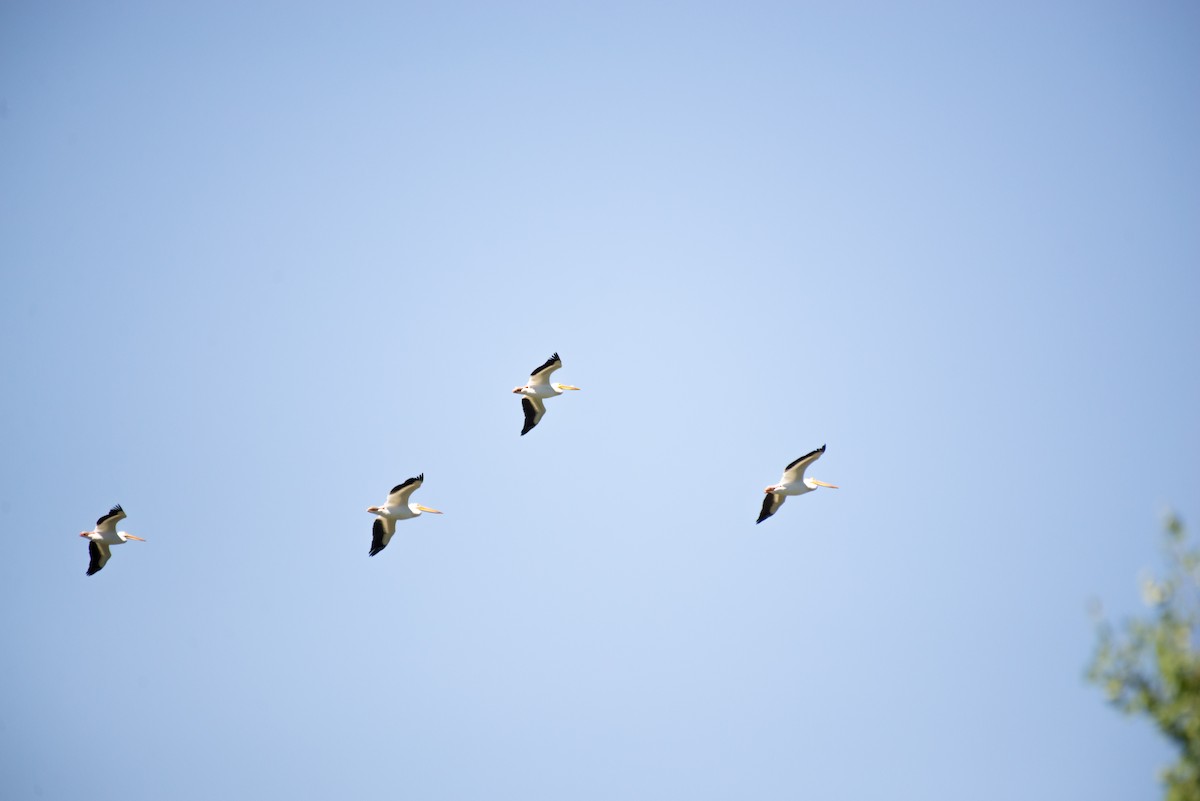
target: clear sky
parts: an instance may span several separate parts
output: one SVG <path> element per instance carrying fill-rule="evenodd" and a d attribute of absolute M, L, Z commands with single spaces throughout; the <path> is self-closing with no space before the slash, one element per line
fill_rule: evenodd
<path fill-rule="evenodd" d="M 1090 600 L 1118 619 L 1139 611 L 1137 572 L 1156 565 L 1163 509 L 1200 522 L 1200 11 L 1191 2 L 843 3 L 5 3 L 0 6 L 0 516 L 7 546 L 0 567 L 0 796 L 16 799 L 823 799 L 1152 799 L 1169 748 L 1147 724 L 1117 715 L 1082 677 L 1094 643 Z M 427 479 L 415 499 L 446 513 L 402 523 L 389 549 L 370 560 L 370 505 L 420 471 Z M 827 442 L 812 475 L 841 486 L 789 501 L 774 519 L 754 525 L 763 492 L 789 461 Z M 557 379 L 583 388 L 550 402 L 544 422 L 525 438 L 515 387 L 554 350 L 565 361 Z M 130 515 L 121 527 L 148 540 L 119 547 L 102 573 L 87 578 L 85 531 L 115 502 Z"/>

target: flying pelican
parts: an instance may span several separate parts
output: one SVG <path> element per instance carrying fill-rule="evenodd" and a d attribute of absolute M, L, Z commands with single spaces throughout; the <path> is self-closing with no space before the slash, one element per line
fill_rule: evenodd
<path fill-rule="evenodd" d="M 425 512 L 442 515 L 441 511 L 414 503 L 409 503 L 409 497 L 423 484 L 424 473 L 408 479 L 391 490 L 384 506 L 380 507 L 374 506 L 367 508 L 368 512 L 377 516 L 373 524 L 373 536 L 369 556 L 375 556 L 387 546 L 395 532 L 396 521 L 414 518 Z"/>
<path fill-rule="evenodd" d="M 144 542 L 144 539 L 127 533 L 123 531 L 116 531 L 116 526 L 119 521 L 126 518 L 126 514 L 119 504 L 112 507 L 109 512 L 98 519 L 94 530 L 81 532 L 79 536 L 89 538 L 90 563 L 86 575 L 93 575 L 103 568 L 111 556 L 110 546 L 123 543 L 129 540 Z"/>
<path fill-rule="evenodd" d="M 522 395 L 522 402 L 525 418 L 524 426 L 521 432 L 522 437 L 540 422 L 545 413 L 544 399 L 561 395 L 564 390 L 579 390 L 579 387 L 557 383 L 549 383 L 550 376 L 563 365 L 557 351 L 547 361 L 532 372 L 529 382 L 525 385 L 514 389 L 513 393 Z"/>
<path fill-rule="evenodd" d="M 801 495 L 814 490 L 818 487 L 839 488 L 835 486 L 816 479 L 804 477 L 805 470 L 825 452 L 826 446 L 821 447 L 797 459 L 787 466 L 778 484 L 766 487 L 764 491 L 766 493 L 760 513 L 756 523 L 760 523 L 777 512 L 787 496 Z"/>

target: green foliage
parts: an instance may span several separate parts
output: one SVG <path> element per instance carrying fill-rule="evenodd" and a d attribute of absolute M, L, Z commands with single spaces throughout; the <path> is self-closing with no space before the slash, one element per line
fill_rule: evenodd
<path fill-rule="evenodd" d="M 1108 622 L 1099 623 L 1097 648 L 1087 677 L 1104 689 L 1110 702 L 1127 714 L 1146 715 L 1180 750 L 1180 759 L 1162 772 L 1167 801 L 1200 801 L 1200 650 L 1196 649 L 1200 626 L 1200 549 L 1190 547 L 1183 524 L 1173 516 L 1166 524 L 1167 573 L 1161 580 L 1145 575 L 1142 580 L 1143 599 L 1149 609 L 1147 617 L 1128 621 L 1118 634 Z"/>

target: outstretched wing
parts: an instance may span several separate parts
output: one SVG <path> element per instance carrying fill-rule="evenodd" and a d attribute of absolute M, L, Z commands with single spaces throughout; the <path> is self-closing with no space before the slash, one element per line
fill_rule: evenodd
<path fill-rule="evenodd" d="M 521 434 L 523 436 L 535 427 L 545 414 L 545 407 L 543 401 L 538 398 L 522 397 L 522 403 L 525 419 Z"/>
<path fill-rule="evenodd" d="M 377 554 L 387 546 L 395 531 L 395 521 L 377 517 L 374 521 L 372 532 L 372 542 L 369 556 L 373 556 Z"/>
<path fill-rule="evenodd" d="M 549 382 L 551 374 L 563 365 L 556 351 L 547 361 L 533 371 L 531 374 L 530 386 L 547 385 Z"/>
<path fill-rule="evenodd" d="M 92 575 L 102 569 L 111 556 L 111 552 L 108 545 L 92 540 L 89 544 L 90 563 L 87 571 L 87 575 Z"/>
<path fill-rule="evenodd" d="M 395 486 L 389 493 L 386 505 L 393 508 L 408 508 L 410 495 L 422 485 L 424 477 L 423 473 L 417 476 L 409 478 L 400 484 Z"/>
<path fill-rule="evenodd" d="M 785 500 L 784 496 L 771 493 L 767 493 L 764 498 L 763 504 L 758 518 L 756 524 L 762 522 L 776 513 Z"/>
<path fill-rule="evenodd" d="M 96 525 L 96 531 L 102 534 L 115 532 L 117 523 L 127 516 L 119 504 L 113 506 L 110 511 L 98 519 Z"/>
<path fill-rule="evenodd" d="M 788 465 L 784 472 L 780 483 L 785 484 L 792 484 L 802 482 L 804 477 L 805 470 L 825 452 L 826 446 L 822 445 L 821 447 L 799 458 Z"/>

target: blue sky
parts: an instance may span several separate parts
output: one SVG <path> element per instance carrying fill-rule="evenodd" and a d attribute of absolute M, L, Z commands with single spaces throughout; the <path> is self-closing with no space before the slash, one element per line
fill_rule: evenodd
<path fill-rule="evenodd" d="M 12 2 L 0 8 L 0 345 L 4 370 L 0 516 L 9 535 L 0 574 L 5 694 L 0 699 L 0 795 L 44 799 L 262 798 L 584 799 L 1152 797 L 1169 749 L 1145 723 L 1120 718 L 1081 677 L 1094 645 L 1089 600 L 1117 618 L 1138 612 L 1136 574 L 1158 563 L 1159 517 L 1170 506 L 1192 520 L 1200 506 L 1200 322 L 1199 12 L 1185 3 L 655 4 L 47 4 Z M 394 484 L 424 471 L 419 501 L 446 512 L 403 523 L 388 550 L 369 560 L 370 507 Z M 842 487 L 789 501 L 773 520 L 754 526 L 762 491 L 789 461 L 827 442 L 813 475 Z M 584 389 L 551 402 L 544 423 L 523 439 L 515 387 L 554 350 L 565 360 L 558 379 Z M 91 579 L 81 532 L 118 501 L 138 536 Z"/>

